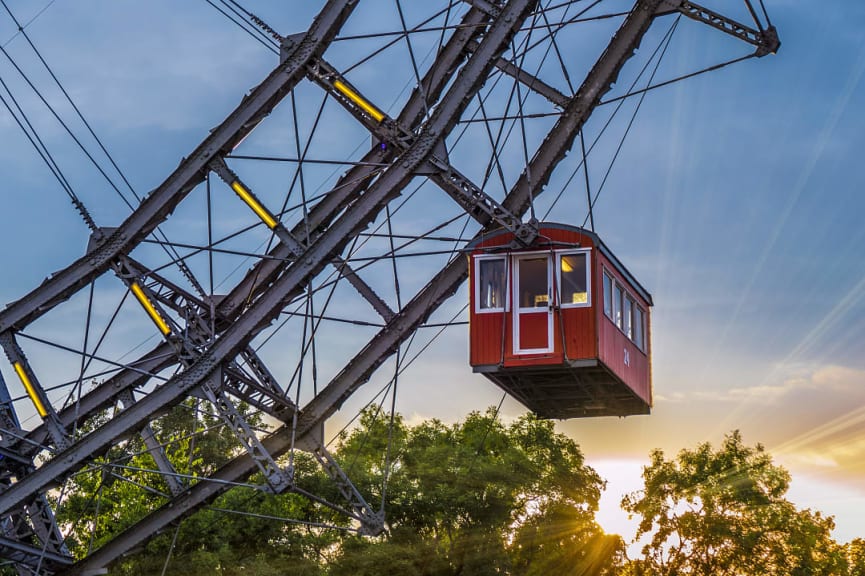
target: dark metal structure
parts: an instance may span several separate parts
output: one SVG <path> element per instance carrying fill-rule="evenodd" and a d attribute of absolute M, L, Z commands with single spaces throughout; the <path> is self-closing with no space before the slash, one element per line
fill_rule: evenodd
<path fill-rule="evenodd" d="M 754 28 L 684 0 L 639 0 L 619 18 L 619 27 L 578 88 L 566 91 L 538 73 L 547 69 L 525 55 L 555 52 L 555 35 L 577 23 L 597 2 L 575 15 L 562 12 L 574 2 L 541 4 L 537 0 L 473 1 L 446 6 L 435 15 L 448 19 L 432 59 L 423 67 L 412 58 L 415 81 L 398 114 L 391 116 L 328 57 L 344 26 L 361 7 L 356 0 L 327 0 L 307 31 L 279 40 L 279 64 L 119 225 L 98 228 L 82 204 L 76 205 L 93 231 L 86 253 L 0 312 L 0 343 L 19 383 L 0 380 L 0 557 L 13 563 L 20 574 L 82 574 L 96 572 L 257 472 L 273 493 L 299 491 L 293 469 L 277 460 L 297 448 L 312 453 L 335 482 L 344 502 L 327 504 L 344 512 L 362 534 L 379 534 L 384 528 L 383 509 L 374 508 L 327 452 L 322 425 L 412 337 L 468 277 L 462 249 L 486 230 L 503 227 L 528 246 L 538 233 L 534 219 L 525 217 L 655 20 L 675 14 L 710 25 L 753 46 L 756 57 L 775 52 L 779 45 L 776 30 L 754 14 Z M 299 87 L 313 85 L 371 135 L 371 145 L 336 181 L 290 208 L 246 181 L 256 179 L 237 153 L 241 142 Z M 83 558 L 72 559 L 48 497 L 112 449 L 140 436 L 162 479 L 150 489 L 161 494 L 161 503 L 129 528 Z M 94 283 L 111 280 L 124 288 L 134 313 L 150 322 L 160 341 L 135 360 L 102 353 L 103 341 L 72 351 L 82 364 L 64 389 L 31 354 L 40 320 L 85 297 Z M 223 295 L 204 289 L 190 262 L 197 253 L 231 253 L 230 244 L 210 241 L 204 249 L 164 241 L 161 230 L 192 193 L 206 184 L 209 198 L 211 181 L 222 180 L 248 211 L 250 224 L 268 244 L 254 256 L 254 265 Z M 322 385 L 299 364 L 292 377 L 270 368 L 261 348 L 284 318 L 303 321 L 302 361 L 316 352 L 312 336 L 320 329 L 327 291 L 346 288 L 368 304 L 365 344 L 347 355 Z M 191 398 L 207 403 L 237 439 L 237 457 L 207 475 L 191 479 L 175 471 L 154 425 L 169 409 Z M 436 268 L 424 266 L 423 282 L 406 302 L 397 281 L 395 298 L 383 298 L 370 262 L 393 262 L 418 240 L 429 241 L 441 230 L 450 244 Z M 393 217 L 414 194 L 414 185 L 440 188 L 448 197 L 427 193 L 423 205 L 445 207 L 457 217 L 443 216 L 424 233 L 402 236 L 391 228 Z M 470 175 L 472 163 L 453 154 L 465 126 L 477 126 L 492 148 L 486 177 L 476 182 Z M 511 178 L 497 161 L 511 130 L 522 130 L 523 161 Z M 554 105 L 540 138 L 526 138 L 524 125 L 532 99 Z M 276 426 L 264 433 L 248 421 L 245 406 L 266 415 Z M 497 119 L 489 117 L 499 81 L 511 96 Z M 167 265 L 153 264 L 154 244 L 174 250 Z M 368 241 L 387 256 L 369 259 L 357 248 Z M 498 170 L 504 193 L 494 195 L 488 176 Z M 21 410 L 39 415 L 28 425 L 22 424 Z M 548 16 L 562 11 L 560 23 L 550 24 Z M 76 390 L 64 402 L 57 390 Z M 315 384 L 300 392 L 301 382 L 312 378 Z M 399 43 L 411 36 L 404 23 Z M 109 408 L 114 417 L 96 421 Z M 91 364 L 104 368 L 94 376 Z M 250 256 L 246 247 L 234 255 Z M 311 302 L 318 293 L 321 309 Z"/>

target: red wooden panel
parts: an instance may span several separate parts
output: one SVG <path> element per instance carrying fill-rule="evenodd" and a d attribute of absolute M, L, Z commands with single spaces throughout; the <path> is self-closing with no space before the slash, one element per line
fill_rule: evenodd
<path fill-rule="evenodd" d="M 529 349 L 545 349 L 549 347 L 549 317 L 548 313 L 545 309 L 543 312 L 535 313 L 524 313 L 520 314 L 519 325 L 519 347 L 524 350 Z"/>
<path fill-rule="evenodd" d="M 648 403 L 652 402 L 651 391 L 651 367 L 648 352 L 651 346 L 650 309 L 646 301 L 640 297 L 637 291 L 633 289 L 623 276 L 602 254 L 598 254 L 599 266 L 597 272 L 598 279 L 602 283 L 601 268 L 613 277 L 634 299 L 645 311 L 645 325 L 646 353 L 639 349 L 616 325 L 603 311 L 603 300 L 598 301 L 598 313 L 599 359 L 630 387 L 637 395 Z M 602 290 L 602 284 L 595 289 Z"/>
<path fill-rule="evenodd" d="M 504 365 L 505 368 L 521 368 L 539 366 L 561 366 L 562 362 L 562 358 L 560 354 L 554 353 L 545 353 L 547 354 L 524 355 L 506 357 Z"/>
<path fill-rule="evenodd" d="M 479 313 L 475 311 L 474 275 L 474 259 L 469 259 L 469 305 L 469 362 L 472 366 L 500 364 L 503 360 L 503 339 L 510 328 L 506 329 L 505 312 L 489 312 Z"/>
<path fill-rule="evenodd" d="M 596 358 L 597 353 L 595 329 L 596 325 L 594 309 L 596 305 L 593 293 L 593 306 L 584 308 L 562 308 L 560 312 L 563 329 L 560 331 L 564 338 L 566 355 L 569 360 Z"/>
<path fill-rule="evenodd" d="M 487 313 L 483 314 L 473 314 L 470 323 L 470 365 L 479 365 L 500 364 L 502 360 L 505 332 L 509 330 L 505 330 L 504 313 Z"/>

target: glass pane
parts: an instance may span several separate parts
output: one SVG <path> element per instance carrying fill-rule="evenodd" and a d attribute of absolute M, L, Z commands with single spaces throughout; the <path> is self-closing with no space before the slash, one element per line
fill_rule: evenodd
<path fill-rule="evenodd" d="M 613 319 L 616 325 L 620 328 L 622 327 L 622 317 L 621 313 L 622 305 L 622 291 L 621 287 L 616 283 L 614 287 L 613 308 Z"/>
<path fill-rule="evenodd" d="M 587 268 L 586 264 L 587 256 L 586 252 L 585 253 L 572 254 L 562 255 L 560 260 L 561 278 L 561 304 L 565 305 L 570 304 L 584 304 L 588 302 L 588 285 L 586 272 Z"/>
<path fill-rule="evenodd" d="M 479 276 L 478 283 L 479 309 L 483 310 L 494 309 L 505 309 L 506 284 L 505 265 L 505 260 L 503 259 L 487 259 L 479 260 Z"/>
<path fill-rule="evenodd" d="M 633 339 L 632 325 L 633 303 L 632 299 L 626 296 L 624 299 L 623 322 L 623 329 L 625 333 L 629 338 Z"/>
<path fill-rule="evenodd" d="M 612 281 L 610 277 L 604 272 L 603 279 L 604 301 L 604 312 L 608 317 L 612 318 Z"/>
<path fill-rule="evenodd" d="M 530 258 L 518 260 L 519 268 L 519 304 L 520 308 L 541 307 L 548 307 L 549 303 L 548 276 L 548 260 L 545 256 L 538 258 Z"/>
<path fill-rule="evenodd" d="M 634 331 L 635 335 L 634 340 L 637 346 L 642 350 L 644 350 L 644 327 L 643 310 L 639 306 L 635 306 L 634 325 Z"/>

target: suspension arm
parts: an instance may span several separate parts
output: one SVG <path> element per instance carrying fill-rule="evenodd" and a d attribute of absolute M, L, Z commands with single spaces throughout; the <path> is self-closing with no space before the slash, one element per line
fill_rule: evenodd
<path fill-rule="evenodd" d="M 775 27 L 770 25 L 765 29 L 757 30 L 736 21 L 721 14 L 686 0 L 664 0 L 659 7 L 659 15 L 668 14 L 677 12 L 693 20 L 703 23 L 753 45 L 757 48 L 756 53 L 758 57 L 776 53 L 780 46 L 780 41 Z"/>

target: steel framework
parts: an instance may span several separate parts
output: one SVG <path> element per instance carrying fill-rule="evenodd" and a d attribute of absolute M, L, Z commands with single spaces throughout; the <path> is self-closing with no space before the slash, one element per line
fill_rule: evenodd
<path fill-rule="evenodd" d="M 328 55 L 359 5 L 355 0 L 328 0 L 306 32 L 282 38 L 266 29 L 279 43 L 279 64 L 118 226 L 99 229 L 88 216 L 92 231 L 87 253 L 0 312 L 0 342 L 24 393 L 16 398 L 0 374 L 0 557 L 12 562 L 21 574 L 84 574 L 99 570 L 258 472 L 270 492 L 304 492 L 283 456 L 298 448 L 311 453 L 337 485 L 343 503 L 327 503 L 314 493 L 307 496 L 342 511 L 360 533 L 379 534 L 384 528 L 383 508 L 375 509 L 327 451 L 322 425 L 423 327 L 465 280 L 468 273 L 460 248 L 489 229 L 505 226 L 528 244 L 536 234 L 533 205 L 655 20 L 675 14 L 699 21 L 752 45 L 756 57 L 775 52 L 780 44 L 774 28 L 754 14 L 754 28 L 685 0 L 639 0 L 621 16 L 618 28 L 577 89 L 565 88 L 543 63 L 550 53 L 558 53 L 556 37 L 590 16 L 598 2 L 540 3 L 536 0 L 470 1 L 445 7 L 433 16 L 446 19 L 434 55 L 424 67 L 415 60 L 405 23 L 397 41 L 406 43 L 414 70 L 413 88 L 394 116 L 351 80 L 341 59 Z M 327 191 L 281 209 L 244 162 L 241 144 L 287 97 L 293 103 L 300 86 L 317 86 L 343 119 L 366 130 L 373 144 L 335 182 L 321 177 Z M 106 460 L 110 451 L 139 437 L 161 479 L 149 488 L 160 493 L 157 504 L 137 522 L 85 556 L 72 558 L 51 499 L 73 476 L 91 471 L 117 473 Z M 151 321 L 159 342 L 135 360 L 113 359 L 99 352 L 108 327 L 97 345 L 74 350 L 59 344 L 82 364 L 65 386 L 47 386 L 46 369 L 27 351 L 41 342 L 39 322 L 114 277 L 136 305 L 116 310 Z M 186 401 L 205 402 L 237 441 L 236 457 L 193 480 L 177 471 L 159 438 L 159 418 Z M 212 180 L 223 182 L 247 209 L 253 224 L 240 231 L 267 240 L 267 250 L 231 249 L 230 236 L 202 247 L 164 241 L 161 231 L 192 194 L 206 184 L 209 207 Z M 334 290 L 347 290 L 373 313 L 365 315 L 365 344 L 334 367 L 326 385 L 304 370 L 315 353 L 315 340 Z M 394 297 L 383 296 L 374 263 L 393 263 L 413 245 L 433 242 L 437 233 L 453 245 L 447 250 L 427 252 L 439 256 L 438 272 L 424 274 L 412 297 L 403 303 L 397 277 Z M 254 264 L 225 295 L 203 289 L 191 263 L 198 254 L 254 257 Z M 287 318 L 302 325 L 301 357 L 289 382 L 261 349 Z M 395 216 L 418 191 L 425 195 L 421 206 L 435 213 L 428 232 L 401 235 L 393 230 Z M 481 183 L 471 178 L 479 172 L 455 153 L 467 128 L 475 125 L 491 149 Z M 531 102 L 555 106 L 534 138 L 525 136 Z M 266 415 L 275 426 L 262 432 L 249 417 L 250 410 Z M 155 264 L 153 245 L 171 248 L 169 263 Z M 507 142 L 517 140 L 514 130 L 522 131 L 521 151 L 506 150 Z M 21 411 L 39 415 L 32 427 L 22 424 Z M 519 168 L 508 171 L 501 157 L 517 157 Z M 501 194 L 492 191 L 495 172 L 501 181 Z M 297 138 L 298 164 L 303 165 L 305 153 Z M 60 399 L 57 389 L 78 391 Z M 559 53 L 559 64 L 567 77 L 567 65 Z M 85 378 L 95 383 L 84 392 Z"/>

